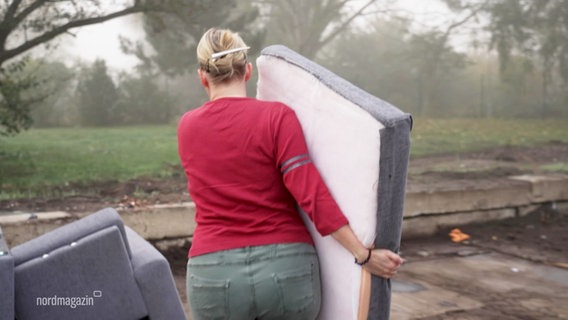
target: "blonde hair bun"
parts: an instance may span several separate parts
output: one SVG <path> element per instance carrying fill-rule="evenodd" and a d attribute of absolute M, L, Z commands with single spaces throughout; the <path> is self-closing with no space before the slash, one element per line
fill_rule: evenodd
<path fill-rule="evenodd" d="M 204 33 L 197 46 L 197 57 L 200 68 L 208 73 L 212 82 L 217 83 L 229 81 L 236 77 L 240 77 L 244 76 L 246 67 L 247 59 L 246 50 L 249 48 L 238 34 L 227 29 L 221 29 L 211 28 Z"/>

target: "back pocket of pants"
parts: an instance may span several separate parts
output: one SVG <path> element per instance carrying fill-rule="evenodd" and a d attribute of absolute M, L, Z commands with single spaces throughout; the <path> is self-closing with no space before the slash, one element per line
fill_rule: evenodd
<path fill-rule="evenodd" d="M 230 280 L 218 280 L 202 278 L 194 275 L 190 275 L 188 286 L 188 295 L 192 314 L 197 315 L 197 319 L 205 319 L 209 320 L 218 319 L 229 319 L 229 290 Z"/>
<path fill-rule="evenodd" d="M 304 267 L 280 273 L 274 274 L 273 276 L 278 288 L 284 312 L 302 312 L 307 309 L 313 307 L 314 303 L 314 295 L 318 293 L 314 293 L 314 281 L 313 266 L 309 265 Z"/>

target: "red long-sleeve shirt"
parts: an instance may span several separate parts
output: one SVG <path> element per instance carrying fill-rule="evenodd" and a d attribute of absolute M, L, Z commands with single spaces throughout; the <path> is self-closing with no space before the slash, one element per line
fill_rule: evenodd
<path fill-rule="evenodd" d="M 314 243 L 296 209 L 296 201 L 313 221 L 320 234 L 326 235 L 349 223 L 331 196 L 320 175 L 310 159 L 301 128 L 294 111 L 282 103 L 262 101 L 251 98 L 230 97 L 207 102 L 202 106 L 183 115 L 178 125 L 178 149 L 182 165 L 188 180 L 188 189 L 196 207 L 196 227 L 189 256 L 195 256 L 212 252 L 250 246 L 297 242 Z"/>

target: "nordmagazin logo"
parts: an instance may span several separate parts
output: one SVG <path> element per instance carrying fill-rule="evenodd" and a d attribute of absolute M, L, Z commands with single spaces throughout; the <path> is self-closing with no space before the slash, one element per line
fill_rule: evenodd
<path fill-rule="evenodd" d="M 95 302 L 95 299 L 102 297 L 102 291 L 98 290 L 94 290 L 92 295 L 78 296 L 57 296 L 57 295 L 46 297 L 36 297 L 36 305 L 41 306 L 68 307 L 74 309 L 77 307 L 89 306 L 93 306 Z"/>

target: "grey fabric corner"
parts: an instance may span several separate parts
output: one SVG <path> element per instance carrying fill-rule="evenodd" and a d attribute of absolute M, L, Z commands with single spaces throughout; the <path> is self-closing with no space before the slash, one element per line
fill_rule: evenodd
<path fill-rule="evenodd" d="M 84 237 L 84 235 L 115 225 L 119 230 L 124 240 L 126 237 L 124 227 L 120 216 L 117 211 L 111 208 L 107 208 L 87 216 L 81 219 L 65 225 L 29 241 L 24 244 L 12 248 L 12 253 L 14 256 L 16 265 L 21 264 L 30 259 L 33 259 L 57 248 L 67 245 L 77 239 Z M 131 254 L 128 245 L 127 250 L 129 257 Z"/>
<path fill-rule="evenodd" d="M 166 259 L 156 248 L 152 246 L 144 239 L 130 228 L 126 227 L 126 231 L 132 252 L 132 264 L 133 272 L 148 311 L 148 315 L 151 320 L 185 319 L 185 315 L 182 302 L 178 292 L 168 263 Z"/>

